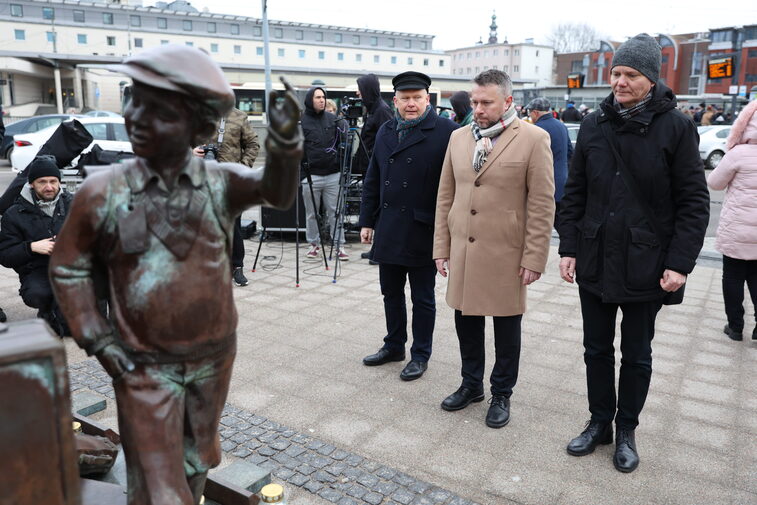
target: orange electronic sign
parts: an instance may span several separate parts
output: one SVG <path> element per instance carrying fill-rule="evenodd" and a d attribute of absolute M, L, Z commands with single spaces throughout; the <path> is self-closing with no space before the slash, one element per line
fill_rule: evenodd
<path fill-rule="evenodd" d="M 575 89 L 582 88 L 584 83 L 584 74 L 578 73 L 568 74 L 567 79 L 567 85 L 568 89 Z"/>
<path fill-rule="evenodd" d="M 733 76 L 733 57 L 724 57 L 726 58 L 713 59 L 708 62 L 708 78 L 711 79 L 728 78 Z"/>

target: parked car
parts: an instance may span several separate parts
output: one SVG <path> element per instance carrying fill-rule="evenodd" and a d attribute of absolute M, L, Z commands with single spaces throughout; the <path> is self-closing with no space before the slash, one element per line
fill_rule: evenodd
<path fill-rule="evenodd" d="M 700 137 L 699 148 L 700 156 L 705 164 L 705 168 L 712 169 L 716 168 L 726 151 L 725 143 L 731 129 L 731 125 L 716 126 L 701 126 L 697 127 Z"/>
<path fill-rule="evenodd" d="M 120 114 L 113 112 L 101 110 L 95 110 L 87 112 L 83 116 L 90 117 L 113 117 L 118 118 L 122 117 Z"/>
<path fill-rule="evenodd" d="M 79 117 L 77 119 L 93 137 L 93 142 L 82 152 L 88 152 L 96 143 L 104 150 L 126 152 L 133 152 L 125 127 L 123 118 L 99 117 Z M 15 146 L 11 155 L 11 167 L 14 172 L 18 172 L 24 169 L 34 158 L 42 146 L 52 135 L 59 125 L 55 125 L 38 132 L 20 135 L 16 135 L 14 141 Z M 73 163 L 76 164 L 76 158 Z"/>
<path fill-rule="evenodd" d="M 13 140 L 14 136 L 18 134 L 24 134 L 36 132 L 43 130 L 51 126 L 56 126 L 60 123 L 73 117 L 72 115 L 58 114 L 42 115 L 20 120 L 10 124 L 6 124 L 5 136 L 0 144 L 0 157 L 10 160 L 10 154 L 14 147 Z"/>

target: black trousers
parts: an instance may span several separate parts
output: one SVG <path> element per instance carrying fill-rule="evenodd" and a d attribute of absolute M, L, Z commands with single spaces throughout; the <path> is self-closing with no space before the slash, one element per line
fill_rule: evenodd
<path fill-rule="evenodd" d="M 744 284 L 747 284 L 753 305 L 757 308 L 757 260 L 743 260 L 733 258 L 723 255 L 722 289 L 726 313 L 729 327 L 736 332 L 742 332 L 744 327 L 744 309 L 743 305 L 744 295 Z M 755 317 L 757 322 L 757 310 Z"/>
<path fill-rule="evenodd" d="M 583 319 L 584 339 L 584 359 L 586 366 L 589 407 L 592 422 L 608 423 L 614 419 L 618 428 L 633 430 L 638 424 L 638 419 L 647 397 L 652 371 L 652 354 L 651 343 L 654 336 L 656 316 L 662 305 L 661 300 L 622 304 L 603 303 L 600 297 L 580 287 L 579 292 Z M 615 349 L 613 344 L 618 307 L 622 311 L 621 332 L 621 362 L 617 398 L 615 386 Z"/>
<path fill-rule="evenodd" d="M 232 255 L 231 262 L 233 268 L 242 268 L 245 255 L 245 251 L 241 228 L 241 216 L 238 216 L 235 222 L 232 249 Z"/>
<path fill-rule="evenodd" d="M 491 395 L 502 395 L 509 398 L 517 381 L 519 366 L 519 360 L 521 345 L 521 325 L 522 315 L 493 317 L 495 348 L 495 363 L 490 377 Z M 463 315 L 461 311 L 455 310 L 455 326 L 460 345 L 460 349 L 462 365 L 462 386 L 475 391 L 482 391 L 485 365 L 485 316 Z"/>
<path fill-rule="evenodd" d="M 24 303 L 28 306 L 32 308 L 38 309 L 38 317 L 45 319 L 52 329 L 60 335 L 70 334 L 64 318 L 54 297 L 48 274 L 47 268 L 40 268 L 24 275 L 20 279 L 20 287 L 19 292 Z"/>
<path fill-rule="evenodd" d="M 434 293 L 436 269 L 434 265 L 419 267 L 411 267 L 381 263 L 379 267 L 380 283 L 384 304 L 387 333 L 384 339 L 383 348 L 396 352 L 404 352 L 407 337 L 407 316 L 405 296 L 405 289 L 406 279 L 410 281 L 412 308 L 412 323 L 413 343 L 411 347 L 411 360 L 427 362 L 432 352 L 432 340 L 436 314 Z"/>

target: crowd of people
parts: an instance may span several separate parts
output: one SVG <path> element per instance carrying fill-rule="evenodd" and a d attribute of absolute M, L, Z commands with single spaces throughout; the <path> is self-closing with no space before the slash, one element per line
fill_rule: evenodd
<path fill-rule="evenodd" d="M 461 386 L 441 401 L 441 409 L 454 412 L 485 399 L 485 317 L 493 318 L 495 361 L 489 377 L 490 406 L 484 422 L 491 428 L 503 428 L 511 419 L 511 401 L 518 379 L 522 321 L 529 287 L 545 273 L 553 227 L 559 232 L 560 277 L 577 284 L 582 316 L 589 422 L 565 447 L 571 456 L 587 456 L 600 444 L 616 443 L 612 464 L 620 472 L 633 472 L 640 462 L 634 436 L 650 385 L 656 317 L 663 306 L 682 303 L 685 285 L 702 247 L 709 218 L 708 186 L 726 191 L 716 246 L 723 254 L 723 291 L 727 321 L 724 332 L 732 341 L 744 338 L 744 283 L 757 304 L 757 102 L 752 102 L 738 117 L 727 141 L 729 151 L 707 180 L 698 149 L 696 122 L 717 122 L 716 110 L 681 110 L 672 91 L 659 79 L 661 50 L 654 38 L 641 33 L 616 49 L 611 66 L 611 92 L 594 111 L 570 102 L 559 118 L 547 98 L 539 97 L 517 110 L 508 74 L 488 69 L 475 77 L 470 91 L 452 95 L 453 120 L 438 115 L 429 98 L 430 77 L 414 70 L 394 76 L 394 112 L 381 98 L 378 78 L 371 73 L 358 79 L 359 94 L 367 111 L 353 170 L 365 174 L 359 220 L 361 243 L 371 244 L 370 259 L 377 264 L 387 330 L 380 349 L 362 359 L 367 367 L 406 360 L 406 346 L 411 337 L 410 358 L 399 375 L 404 382 L 422 378 L 431 359 L 436 315 L 435 276 L 447 277 L 446 303 L 453 309 L 461 361 Z M 0 233 L 0 263 L 19 272 L 22 299 L 62 335 L 75 334 L 96 355 L 108 349 L 111 366 L 123 366 L 113 334 L 106 343 L 90 342 L 82 332 L 88 321 L 76 320 L 70 329 L 64 315 L 77 313 L 75 303 L 60 312 L 47 274 L 52 254 L 56 293 L 71 289 L 77 281 L 75 251 L 94 251 L 98 245 L 68 236 L 59 247 L 57 237 L 71 208 L 71 195 L 60 187 L 60 172 L 53 159 L 36 158 L 28 168 L 28 180 L 14 206 L 4 211 Z M 307 217 L 308 257 L 318 257 L 326 237 L 336 244 L 340 260 L 348 260 L 343 229 L 335 219 L 340 172 L 339 141 L 347 126 L 330 108 L 324 88 L 314 86 L 306 94 L 301 122 L 304 150 L 298 176 Z M 195 157 L 206 157 L 208 144 L 215 147 L 217 160 L 252 167 L 260 146 L 242 111 L 233 109 L 192 137 Z M 168 222 L 198 211 L 190 194 L 204 185 L 193 162 L 179 159 L 183 147 L 174 142 L 166 146 L 176 153 L 177 173 L 187 175 L 183 185 L 163 187 L 163 179 L 136 164 L 134 179 L 119 180 L 169 212 Z M 223 221 L 212 227 L 216 242 L 230 241 L 230 259 L 219 262 L 230 271 L 206 277 L 245 286 L 240 220 L 236 217 L 229 237 Z M 107 215 L 108 233 L 136 250 L 111 250 L 110 255 L 145 254 L 139 245 L 147 231 L 135 229 L 126 216 Z M 143 115 L 158 126 L 160 105 L 136 86 L 134 96 L 147 102 L 131 104 L 128 122 Z M 232 197 L 228 202 L 214 202 L 203 210 L 231 218 L 241 206 Z M 182 234 L 159 237 L 168 251 L 178 257 L 187 253 Z M 66 226 L 86 234 L 92 218 L 80 207 Z M 617 313 L 622 312 L 620 330 L 621 367 L 616 382 L 614 344 Z M 581 122 L 575 149 L 563 122 Z M 88 187 L 121 199 L 100 177 Z M 229 176 L 257 188 L 258 181 L 234 168 Z M 411 336 L 407 331 L 406 285 L 409 281 L 412 309 Z M 137 147 L 146 159 L 160 156 L 142 144 Z M 117 311 L 118 325 L 132 325 L 124 311 Z M 144 77 L 138 64 L 129 70 L 137 80 Z M 186 269 L 185 285 L 196 273 Z M 153 206 L 145 209 L 158 221 Z"/>

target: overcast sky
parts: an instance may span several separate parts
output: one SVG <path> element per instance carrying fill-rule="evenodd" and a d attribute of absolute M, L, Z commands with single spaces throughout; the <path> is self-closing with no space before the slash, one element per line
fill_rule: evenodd
<path fill-rule="evenodd" d="M 493 5 L 496 10 L 499 38 L 501 42 L 506 35 L 509 42 L 520 42 L 533 37 L 537 43 L 546 43 L 553 26 L 562 22 L 587 22 L 603 35 L 615 40 L 623 40 L 640 32 L 657 33 L 684 33 L 706 31 L 710 28 L 757 24 L 757 0 L 689 0 L 685 2 L 662 2 L 658 0 L 626 0 L 621 2 L 578 0 L 555 0 L 503 2 L 478 2 L 459 0 L 418 1 L 398 0 L 348 1 L 320 0 L 268 0 L 269 19 L 435 35 L 433 48 L 443 50 L 472 45 L 482 37 L 486 42 Z M 212 12 L 262 17 L 262 0 L 190 0 L 193 6 L 201 10 L 206 7 Z M 145 5 L 151 5 L 150 0 L 145 0 Z"/>

